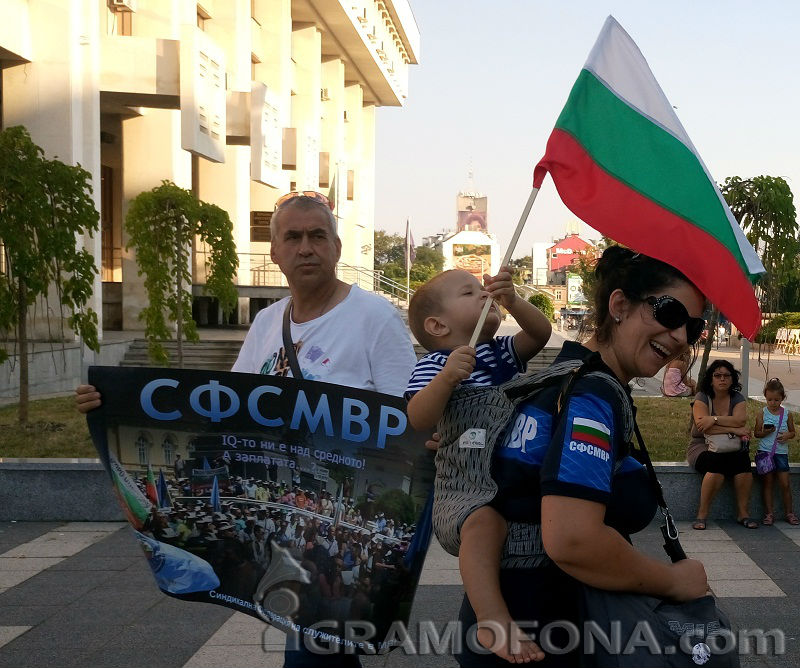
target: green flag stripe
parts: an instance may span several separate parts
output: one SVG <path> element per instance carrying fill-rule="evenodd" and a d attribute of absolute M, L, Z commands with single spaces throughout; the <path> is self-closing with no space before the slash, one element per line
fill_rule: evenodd
<path fill-rule="evenodd" d="M 555 126 L 572 135 L 600 167 L 625 184 L 664 208 L 711 234 L 729 249 L 745 273 L 750 274 L 719 198 L 704 169 L 692 151 L 672 135 L 620 99 L 589 71 L 583 69 Z"/>

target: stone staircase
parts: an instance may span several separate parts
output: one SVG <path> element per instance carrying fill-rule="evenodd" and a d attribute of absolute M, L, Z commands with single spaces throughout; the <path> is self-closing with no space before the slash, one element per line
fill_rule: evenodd
<path fill-rule="evenodd" d="M 235 340 L 216 340 L 214 341 L 201 341 L 197 343 L 183 342 L 184 369 L 209 369 L 225 371 L 229 372 L 237 357 L 243 341 Z M 146 339 L 135 339 L 131 344 L 119 366 L 133 366 L 137 367 L 152 366 L 158 366 L 148 358 Z M 171 368 L 177 368 L 177 342 L 169 341 L 162 344 L 168 352 Z"/>
<path fill-rule="evenodd" d="M 225 371 L 229 371 L 237 358 L 242 342 L 229 340 L 217 340 L 213 341 L 201 341 L 197 343 L 184 342 L 183 350 L 184 354 L 184 368 L 191 369 L 211 369 Z M 135 339 L 131 344 L 119 366 L 132 366 L 137 367 L 158 366 L 151 361 L 147 353 L 147 339 Z M 528 372 L 545 368 L 553 362 L 560 350 L 558 347 L 547 347 L 528 362 Z M 168 352 L 171 368 L 177 368 L 177 345 L 175 341 L 169 341 L 162 344 Z M 418 359 L 426 353 L 425 349 L 416 343 L 414 347 Z"/>

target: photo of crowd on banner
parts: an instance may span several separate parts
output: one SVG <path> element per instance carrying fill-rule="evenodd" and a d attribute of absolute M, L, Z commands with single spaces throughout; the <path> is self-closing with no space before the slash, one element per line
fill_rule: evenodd
<path fill-rule="evenodd" d="M 354 497 L 354 477 L 346 476 L 340 484 L 327 477 L 327 469 L 318 465 L 301 473 L 301 468 L 266 469 L 264 479 L 231 474 L 228 456 L 209 459 L 200 455 L 196 461 L 181 463 L 175 471 L 154 473 L 149 466 L 145 474 L 124 472 L 118 462 L 112 462 L 117 492 L 138 535 L 160 587 L 171 594 L 197 599 L 196 593 L 213 590 L 213 599 L 252 613 L 254 594 L 265 580 L 278 582 L 295 593 L 293 609 L 280 611 L 278 618 L 306 627 L 320 620 L 370 620 L 379 634 L 390 627 L 395 618 L 398 602 L 411 601 L 426 547 L 415 545 L 416 519 L 423 510 L 411 502 L 400 517 L 389 516 L 379 501 L 379 494 L 386 486 L 378 483 L 365 484 L 362 495 Z M 184 563 L 177 578 L 165 575 L 164 562 L 183 554 Z M 271 568 L 276 577 L 265 576 Z"/>

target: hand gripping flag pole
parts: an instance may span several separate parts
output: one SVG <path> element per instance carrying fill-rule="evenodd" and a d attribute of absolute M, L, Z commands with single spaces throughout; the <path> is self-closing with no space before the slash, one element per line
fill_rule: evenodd
<path fill-rule="evenodd" d="M 505 266 L 510 262 L 511 256 L 515 248 L 531 209 L 539 191 L 539 187 L 533 187 L 526 204 L 503 259 L 501 266 Z M 493 300 L 489 297 L 485 302 L 475 329 L 470 339 L 469 346 L 475 348 L 480 333 L 492 304 Z"/>

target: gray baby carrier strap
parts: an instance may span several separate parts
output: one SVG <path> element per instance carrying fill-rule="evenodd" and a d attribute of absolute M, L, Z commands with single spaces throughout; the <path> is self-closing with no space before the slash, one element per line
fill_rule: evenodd
<path fill-rule="evenodd" d="M 495 446 L 500 442 L 520 403 L 528 401 L 546 388 L 561 385 L 555 416 L 560 416 L 562 405 L 578 378 L 585 376 L 601 378 L 614 388 L 620 396 L 624 417 L 626 437 L 633 432 L 633 418 L 629 398 L 617 380 L 604 372 L 595 370 L 600 362 L 599 355 L 593 354 L 583 360 L 576 359 L 559 362 L 537 373 L 516 378 L 501 385 L 481 387 L 467 386 L 455 390 L 437 427 L 441 440 L 436 456 L 436 473 L 434 488 L 433 526 L 438 540 L 447 552 L 457 556 L 460 543 L 460 529 L 466 518 L 477 509 L 490 503 L 499 491 L 491 473 L 491 462 Z M 501 563 L 504 568 L 536 567 L 548 560 L 541 545 L 540 524 L 509 522 L 507 539 Z"/>

